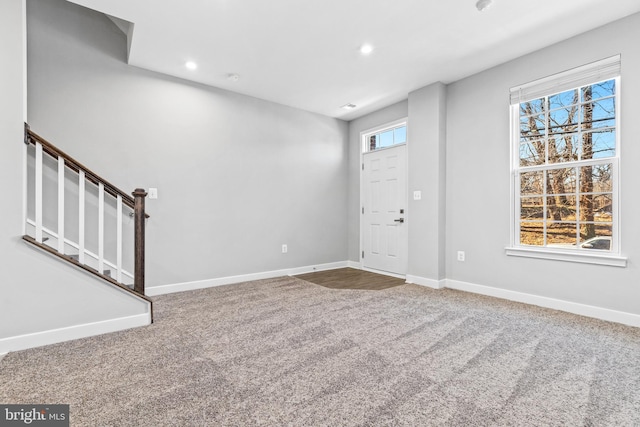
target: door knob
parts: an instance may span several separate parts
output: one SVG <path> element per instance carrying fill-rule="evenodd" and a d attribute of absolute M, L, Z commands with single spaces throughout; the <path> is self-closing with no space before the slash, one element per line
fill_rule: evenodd
<path fill-rule="evenodd" d="M 403 223 L 404 223 L 404 218 L 400 218 L 398 219 L 393 220 L 396 222 Z"/>

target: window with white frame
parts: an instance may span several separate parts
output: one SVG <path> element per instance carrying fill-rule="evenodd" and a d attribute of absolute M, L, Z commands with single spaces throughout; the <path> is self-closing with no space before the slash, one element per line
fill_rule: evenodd
<path fill-rule="evenodd" d="M 390 147 L 395 145 L 407 143 L 407 126 L 405 121 L 391 126 L 378 130 L 366 135 L 366 138 L 364 150 L 366 152 Z"/>
<path fill-rule="evenodd" d="M 512 169 L 514 196 L 512 246 L 550 252 L 557 251 L 589 255 L 616 255 L 620 253 L 618 208 L 619 140 L 619 117 L 620 57 L 616 56 L 511 89 L 512 143 Z"/>

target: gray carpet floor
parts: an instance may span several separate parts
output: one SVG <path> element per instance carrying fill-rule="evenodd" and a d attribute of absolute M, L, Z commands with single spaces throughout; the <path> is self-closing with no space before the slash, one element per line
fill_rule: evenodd
<path fill-rule="evenodd" d="M 68 403 L 73 426 L 563 426 L 640 426 L 640 329 L 451 290 L 433 290 L 409 284 L 381 291 L 339 290 L 324 288 L 296 278 L 286 277 L 154 297 L 155 323 L 151 326 L 8 354 L 0 363 L 0 403 Z"/>

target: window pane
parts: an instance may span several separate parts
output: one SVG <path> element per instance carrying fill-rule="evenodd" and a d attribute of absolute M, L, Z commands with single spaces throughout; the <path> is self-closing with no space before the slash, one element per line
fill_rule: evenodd
<path fill-rule="evenodd" d="M 393 130 L 390 130 L 379 134 L 379 148 L 388 147 L 392 145 L 393 145 Z"/>
<path fill-rule="evenodd" d="M 521 137 L 534 136 L 539 136 L 545 134 L 545 115 L 539 115 L 535 116 L 520 116 L 520 131 Z"/>
<path fill-rule="evenodd" d="M 372 151 L 378 148 L 379 142 L 378 144 L 378 139 L 379 135 L 371 135 L 369 139 L 369 151 Z"/>
<path fill-rule="evenodd" d="M 535 172 L 526 172 L 520 174 L 521 190 L 521 195 L 536 194 L 543 195 L 543 171 L 537 171 Z"/>
<path fill-rule="evenodd" d="M 545 98 L 540 98 L 542 99 L 537 99 L 525 102 L 520 104 L 520 116 L 532 115 L 536 115 L 545 112 Z"/>
<path fill-rule="evenodd" d="M 613 166 L 611 163 L 595 165 L 592 168 L 592 173 L 594 184 L 594 191 L 599 192 L 611 192 L 613 188 L 612 177 L 612 172 Z"/>
<path fill-rule="evenodd" d="M 580 176 L 581 184 L 580 191 L 581 193 L 604 192 L 611 192 L 613 187 L 612 178 L 612 164 L 608 163 L 608 164 L 595 165 L 591 166 L 584 166 L 580 168 Z"/>
<path fill-rule="evenodd" d="M 612 194 L 604 194 L 602 195 L 598 195 L 593 198 L 592 210 L 595 223 L 596 222 L 612 222 Z"/>
<path fill-rule="evenodd" d="M 581 194 L 579 198 L 579 213 L 580 221 L 587 223 L 597 222 L 598 223 L 604 223 L 612 221 L 612 194 L 594 194 L 589 193 L 585 194 Z M 587 229 L 584 233 L 586 238 L 593 237 L 594 233 L 593 229 Z"/>
<path fill-rule="evenodd" d="M 606 224 L 582 224 L 580 232 L 580 249 L 597 250 L 610 250 L 612 242 L 612 223 Z"/>
<path fill-rule="evenodd" d="M 578 95 L 578 91 L 579 90 L 575 89 L 564 92 L 550 96 L 549 97 L 549 109 L 557 109 L 557 108 L 569 106 L 573 104 L 577 104 L 579 101 Z"/>
<path fill-rule="evenodd" d="M 543 164 L 545 156 L 545 147 L 544 140 L 529 138 L 521 138 L 520 151 L 519 150 L 520 166 L 530 166 Z"/>
<path fill-rule="evenodd" d="M 611 96 L 615 95 L 616 88 L 615 87 L 615 81 L 614 79 L 583 87 L 582 90 L 582 96 L 584 101 L 595 100 L 605 97 Z"/>
<path fill-rule="evenodd" d="M 581 150 L 581 159 L 596 159 L 616 156 L 615 155 L 616 139 L 616 132 L 613 128 L 608 130 L 596 130 L 592 132 L 585 132 L 583 135 L 583 147 Z"/>
<path fill-rule="evenodd" d="M 547 171 L 547 190 L 549 194 L 559 194 L 574 193 L 576 190 L 576 173 L 575 168 L 563 168 L 559 169 L 555 169 Z"/>
<path fill-rule="evenodd" d="M 577 208 L 576 203 L 576 196 L 556 195 L 558 196 L 553 196 L 547 197 L 547 217 L 555 221 L 576 221 L 576 212 Z"/>
<path fill-rule="evenodd" d="M 542 219 L 544 211 L 543 197 L 522 197 L 520 205 L 520 216 L 522 220 Z"/>
<path fill-rule="evenodd" d="M 574 133 L 578 131 L 578 127 L 575 123 L 573 124 L 568 124 L 552 125 L 549 130 L 549 134 L 550 138 L 552 137 L 557 138 L 562 137 L 566 135 Z"/>
<path fill-rule="evenodd" d="M 406 126 L 404 126 L 394 129 L 394 144 L 398 144 L 406 142 Z"/>
<path fill-rule="evenodd" d="M 579 212 L 580 221 L 585 222 L 593 222 L 595 219 L 593 208 L 594 198 L 594 194 L 582 194 L 579 198 L 580 211 Z M 593 230 L 585 232 L 591 237 L 592 237 Z"/>
<path fill-rule="evenodd" d="M 552 133 L 561 133 L 574 132 L 577 130 L 578 120 L 578 105 L 574 105 L 569 108 L 551 111 L 549 114 L 549 125 Z"/>
<path fill-rule="evenodd" d="M 560 136 L 556 136 L 555 138 L 549 138 L 549 163 L 558 163 L 578 160 L 578 155 L 580 151 L 580 139 L 579 135 L 574 133 L 575 134 L 568 134 Z"/>
<path fill-rule="evenodd" d="M 577 229 L 576 223 L 567 222 L 563 223 L 556 223 L 555 222 L 547 224 L 547 245 L 556 245 L 560 244 L 565 245 L 575 245 L 577 241 L 576 233 Z"/>
<path fill-rule="evenodd" d="M 520 226 L 520 244 L 527 245 L 544 246 L 544 222 L 529 222 L 521 221 Z"/>
<path fill-rule="evenodd" d="M 609 127 L 613 127 L 616 125 L 615 116 L 615 98 L 608 98 L 595 102 L 587 103 L 582 106 L 582 128 L 587 129 Z"/>

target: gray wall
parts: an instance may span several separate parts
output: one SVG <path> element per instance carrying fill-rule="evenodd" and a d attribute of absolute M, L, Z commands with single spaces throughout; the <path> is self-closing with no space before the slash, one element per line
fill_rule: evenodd
<path fill-rule="evenodd" d="M 447 88 L 447 277 L 452 279 L 632 313 L 640 315 L 640 278 L 638 267 L 640 256 L 640 224 L 637 220 L 640 204 L 636 186 L 640 178 L 640 170 L 637 165 L 640 154 L 638 139 L 640 132 L 640 52 L 637 41 L 640 37 L 640 13 L 457 82 Z M 547 260 L 507 257 L 504 250 L 509 243 L 510 206 L 509 169 L 509 88 L 618 53 L 622 53 L 621 102 L 620 126 L 621 136 L 621 192 L 622 248 L 629 261 L 627 268 L 589 265 Z M 458 249 L 466 251 L 466 262 L 456 262 L 455 253 Z"/>
<path fill-rule="evenodd" d="M 407 272 L 409 281 L 425 279 L 432 281 L 439 281 L 446 278 L 445 271 L 445 196 L 446 177 L 445 170 L 446 136 L 445 132 L 446 120 L 445 108 L 446 104 L 446 87 L 439 82 L 409 93 L 408 166 L 409 173 L 408 180 L 409 203 L 408 222 L 409 237 L 408 242 L 409 251 Z M 416 189 L 422 192 L 421 200 L 413 200 L 413 193 Z M 431 282 L 431 286 L 440 286 L 440 284 Z"/>
<path fill-rule="evenodd" d="M 445 278 L 445 214 L 445 188 L 446 184 L 445 165 L 446 143 L 446 86 L 440 83 L 436 83 L 409 93 L 407 100 L 377 111 L 350 122 L 349 181 L 349 259 L 357 262 L 360 258 L 360 155 L 361 151 L 360 132 L 400 119 L 408 117 L 408 175 L 407 179 L 408 193 L 407 218 L 408 236 L 408 254 L 407 271 L 408 279 L 427 279 L 431 284 Z M 421 190 L 423 199 L 416 201 L 412 199 L 413 190 Z M 426 284 L 424 280 L 417 281 Z"/>
<path fill-rule="evenodd" d="M 28 246 L 21 240 L 22 228 L 22 194 L 24 99 L 23 0 L 3 0 L 0 4 L 0 91 L 0 136 L 2 151 L 0 158 L 0 192 L 3 198 L 0 208 L 0 258 L 2 262 L 2 278 L 0 282 L 0 353 L 13 349 L 5 339 L 21 335 L 146 313 L 146 305 L 117 291 L 85 274 L 67 266 Z"/>
<path fill-rule="evenodd" d="M 408 94 L 408 101 L 389 109 L 384 109 L 351 122 L 350 137 L 349 260 L 358 261 L 359 235 L 359 132 L 407 115 L 409 120 L 409 166 L 408 170 L 409 196 L 415 190 L 423 190 L 422 201 L 409 200 L 409 255 L 408 276 L 416 276 L 417 282 L 431 286 L 443 285 L 442 279 L 463 282 L 636 314 L 640 314 L 640 274 L 637 259 L 640 255 L 640 224 L 635 220 L 640 204 L 634 184 L 640 180 L 640 170 L 636 166 L 640 153 L 640 144 L 636 143 L 640 130 L 640 103 L 640 52 L 635 41 L 640 39 L 640 14 L 636 14 L 446 86 L 436 83 Z M 621 207 L 623 255 L 628 257 L 628 268 L 601 266 L 505 256 L 505 248 L 510 244 L 510 188 L 509 89 L 514 86 L 610 56 L 622 53 L 622 112 L 620 116 L 621 146 Z M 466 262 L 458 262 L 455 255 L 458 250 L 465 251 Z"/>
<path fill-rule="evenodd" d="M 147 201 L 147 210 L 151 217 L 147 225 L 147 282 L 149 287 L 347 260 L 347 194 L 348 124 L 342 121 L 131 67 L 125 64 L 126 38 L 105 16 L 61 0 L 28 0 L 29 121 L 33 129 L 121 188 L 126 189 L 158 187 L 159 199 Z M 289 253 L 281 254 L 281 244 L 288 244 Z"/>

